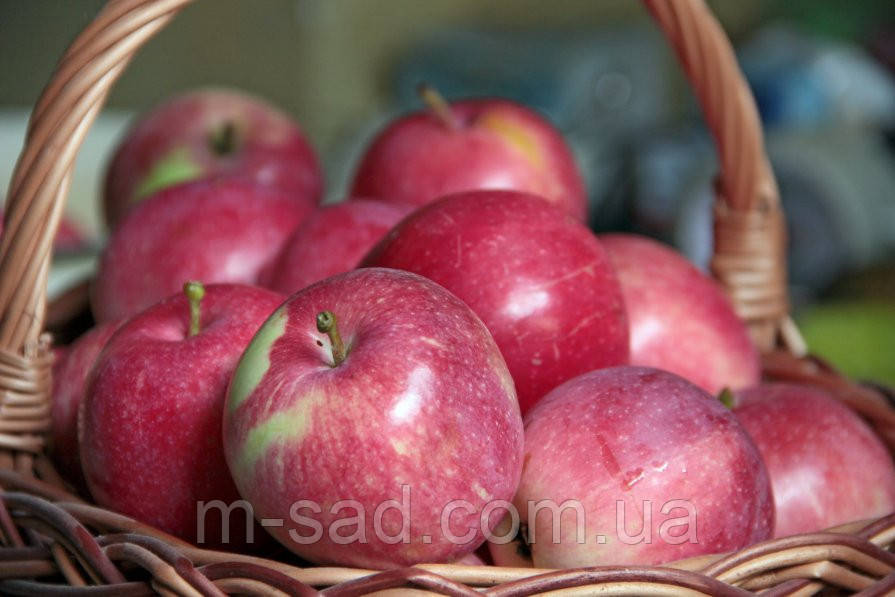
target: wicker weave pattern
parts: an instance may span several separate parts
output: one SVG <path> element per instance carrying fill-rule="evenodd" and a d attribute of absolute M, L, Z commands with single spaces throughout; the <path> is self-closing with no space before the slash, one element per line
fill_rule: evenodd
<path fill-rule="evenodd" d="M 379 573 L 346 568 L 302 567 L 257 558 L 196 548 L 127 517 L 92 506 L 67 491 L 42 452 L 49 411 L 49 338 L 41 334 L 46 314 L 46 284 L 52 242 L 62 213 L 75 155 L 113 84 L 136 51 L 191 0 L 112 0 L 66 52 L 33 112 L 26 142 L 8 193 L 5 228 L 0 245 L 0 492 L 0 594 L 141 595 L 145 594 L 218 595 L 228 592 L 309 595 L 323 589 L 326 594 L 359 595 L 402 586 L 453 595 L 525 595 L 553 591 L 569 594 L 654 595 L 744 595 L 763 590 L 766 595 L 810 595 L 827 586 L 876 595 L 895 590 L 895 516 L 828 532 L 769 541 L 726 556 L 708 556 L 663 567 L 608 567 L 560 571 L 448 565 L 428 565 Z M 800 358 L 804 348 L 787 314 L 784 223 L 775 182 L 765 154 L 757 111 L 724 33 L 701 0 L 644 0 L 680 59 L 715 138 L 720 162 L 715 211 L 715 256 L 711 265 L 766 355 L 766 373 L 772 378 L 805 381 L 825 387 L 873 422 L 890 445 L 895 447 L 895 411 L 876 390 L 851 384 L 820 363 Z M 66 579 L 67 587 L 41 581 L 56 574 Z M 781 338 L 788 351 L 772 351 Z"/>

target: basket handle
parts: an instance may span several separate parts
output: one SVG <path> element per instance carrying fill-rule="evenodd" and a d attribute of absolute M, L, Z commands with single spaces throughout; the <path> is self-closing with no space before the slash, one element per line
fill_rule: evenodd
<path fill-rule="evenodd" d="M 42 333 L 46 314 L 46 288 L 53 240 L 63 211 L 75 156 L 113 85 L 138 49 L 168 23 L 190 0 L 110 0 L 96 18 L 78 37 L 63 56 L 32 112 L 24 148 L 15 169 L 7 196 L 4 233 L 0 239 L 0 392 L 3 411 L 0 420 L 0 447 L 37 452 L 42 448 L 42 432 L 48 428 L 50 386 L 48 340 Z M 723 31 L 702 0 L 643 0 L 676 51 L 713 132 L 721 164 L 715 209 L 715 251 L 711 269 L 730 294 L 739 315 L 748 322 L 758 345 L 766 352 L 774 347 L 780 334 L 798 349 L 797 336 L 787 317 L 784 223 L 775 182 L 765 154 L 758 112 Z"/>

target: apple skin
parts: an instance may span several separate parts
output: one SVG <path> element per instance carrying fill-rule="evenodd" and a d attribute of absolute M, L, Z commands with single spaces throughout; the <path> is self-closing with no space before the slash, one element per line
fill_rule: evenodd
<path fill-rule="evenodd" d="M 222 89 L 201 89 L 177 96 L 155 107 L 132 126 L 115 152 L 106 173 L 103 204 L 107 224 L 112 230 L 133 205 L 155 192 L 173 184 L 204 178 L 235 177 L 280 189 L 298 201 L 316 205 L 322 193 L 322 174 L 316 155 L 296 123 L 285 114 L 263 100 L 239 91 Z M 230 123 L 233 127 L 232 148 L 225 152 L 212 141 Z"/>
<path fill-rule="evenodd" d="M 99 354 L 121 323 L 115 321 L 100 324 L 84 333 L 67 349 L 63 357 L 54 363 L 51 414 L 51 454 L 62 475 L 79 488 L 85 487 L 78 446 L 78 409 L 85 393 L 88 376 Z"/>
<path fill-rule="evenodd" d="M 628 325 L 620 287 L 607 255 L 597 238 L 582 224 L 533 195 L 511 191 L 474 191 L 453 195 L 417 210 L 392 229 L 364 260 L 361 265 L 404 269 L 430 278 L 461 298 L 482 318 L 500 348 L 514 380 L 523 415 L 545 394 L 566 380 L 594 369 L 628 363 Z"/>
<path fill-rule="evenodd" d="M 630 234 L 608 234 L 598 236 L 614 264 L 622 288 L 630 326 L 631 364 L 658 368 L 678 374 L 715 395 L 726 387 L 739 388 L 759 383 L 761 373 L 760 356 L 745 325 L 736 314 L 722 288 L 670 247 L 648 238 Z"/>
<path fill-rule="evenodd" d="M 546 396 L 525 418 L 525 454 L 522 480 L 514 502 L 523 522 L 527 522 L 534 567 L 561 568 L 606 565 L 655 565 L 698 555 L 733 551 L 772 536 L 774 512 L 770 480 L 757 448 L 731 411 L 702 390 L 677 375 L 655 369 L 629 366 L 591 372 L 565 383 Z M 528 519 L 528 503 L 549 499 L 560 505 L 566 500 L 580 500 L 586 523 L 585 543 L 576 543 L 576 514 L 571 508 L 562 511 L 560 542 L 552 542 L 552 517 L 549 512 L 539 512 L 535 528 Z M 631 538 L 644 529 L 644 512 L 651 512 L 650 541 L 634 542 Z M 687 500 L 696 518 L 687 518 L 686 507 L 677 509 L 671 500 Z M 624 531 L 617 525 L 618 501 L 623 501 Z M 682 520 L 676 529 L 661 526 L 676 518 Z M 598 534 L 605 537 L 605 543 L 597 543 Z"/>
<path fill-rule="evenodd" d="M 412 211 L 412 207 L 376 200 L 356 198 L 336 204 L 320 207 L 301 224 L 286 243 L 275 264 L 266 275 L 263 285 L 288 295 L 326 278 L 355 268 L 364 256 L 391 228 Z"/>
<path fill-rule="evenodd" d="M 867 424 L 853 412 L 820 389 L 802 385 L 778 383 L 766 383 L 734 392 L 735 413 L 758 447 L 769 471 L 775 498 L 777 537 L 817 531 L 857 520 L 881 517 L 895 511 L 895 466 L 886 447 Z"/>
<path fill-rule="evenodd" d="M 197 501 L 222 500 L 228 504 L 240 499 L 224 461 L 221 421 L 227 386 L 242 353 L 256 331 L 285 298 L 276 292 L 249 286 L 225 284 L 207 286 L 201 305 L 201 330 L 196 336 L 188 336 L 190 304 L 182 293 L 170 297 L 127 321 L 114 335 L 96 361 L 79 414 L 81 460 L 87 484 L 97 503 L 152 525 L 191 542 L 197 542 Z M 206 545 L 217 546 L 224 544 L 219 518 L 209 515 L 206 528 Z M 240 547 L 246 543 L 244 519 L 234 522 L 236 514 L 230 524 L 230 543 Z"/>
<path fill-rule="evenodd" d="M 498 349 L 484 325 L 464 303 L 433 282 L 407 272 L 368 267 L 329 278 L 294 294 L 261 328 L 246 351 L 231 382 L 223 422 L 226 459 L 241 495 L 253 505 L 256 518 L 283 519 L 285 525 L 265 527 L 286 547 L 308 561 L 372 568 L 393 568 L 424 562 L 456 560 L 475 550 L 485 539 L 479 520 L 483 506 L 492 500 L 510 500 L 516 489 L 522 465 L 523 429 L 512 381 Z M 410 488 L 408 542 L 387 543 L 374 527 L 376 506 L 392 499 L 401 502 L 404 484 Z M 367 542 L 342 544 L 333 540 L 333 522 L 358 515 L 355 509 L 332 513 L 331 506 L 338 500 L 355 500 L 362 505 L 365 524 L 352 523 L 340 533 L 344 537 L 364 530 Z M 326 310 L 335 314 L 348 355 L 335 367 L 331 340 L 315 328 L 316 314 Z M 449 527 L 456 537 L 474 531 L 467 542 L 452 542 L 439 525 L 443 509 L 451 500 L 466 500 L 473 510 L 454 510 Z M 322 511 L 303 508 L 295 512 L 321 524 L 322 538 L 304 545 L 289 533 L 313 538 L 314 530 L 289 510 L 299 500 L 312 500 Z M 401 535 L 401 514 L 393 509 L 382 514 L 382 529 L 390 536 Z"/>
<path fill-rule="evenodd" d="M 206 283 L 232 283 L 255 284 L 262 270 L 274 261 L 285 241 L 312 210 L 311 206 L 297 203 L 278 190 L 234 180 L 218 180 L 187 183 L 161 191 L 129 212 L 111 236 L 101 257 L 91 299 L 94 316 L 100 322 L 126 318 L 179 291 L 185 280 L 200 280 Z"/>
<path fill-rule="evenodd" d="M 450 103 L 458 128 L 452 128 L 429 110 L 412 113 L 394 121 L 378 134 L 360 161 L 352 183 L 351 195 L 375 197 L 420 207 L 447 194 L 479 189 L 499 189 L 523 191 L 539 195 L 581 221 L 586 221 L 588 204 L 585 185 L 570 148 L 554 126 L 534 111 L 511 101 L 499 99 L 472 99 Z"/>

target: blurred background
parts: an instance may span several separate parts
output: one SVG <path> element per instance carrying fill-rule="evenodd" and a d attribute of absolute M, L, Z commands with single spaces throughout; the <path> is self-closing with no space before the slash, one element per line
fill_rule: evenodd
<path fill-rule="evenodd" d="M 711 250 L 709 209 L 711 180 L 716 170 L 712 143 L 671 52 L 640 4 L 626 0 L 377 0 L 214 0 L 191 5 L 142 50 L 121 79 L 80 154 L 68 207 L 69 218 L 99 247 L 102 242 L 97 196 L 106 158 L 132 117 L 176 92 L 207 85 L 234 86 L 262 95 L 298 119 L 325 162 L 328 200 L 339 200 L 361 149 L 380 126 L 396 114 L 420 107 L 414 89 L 421 80 L 435 85 L 449 98 L 483 94 L 507 96 L 541 110 L 568 136 L 589 185 L 593 229 L 639 231 L 673 244 L 703 267 Z M 812 348 L 854 376 L 895 382 L 895 2 L 786 1 L 709 2 L 732 39 L 757 100 L 790 225 L 789 263 L 796 316 Z M 22 142 L 28 114 L 63 50 L 103 5 L 97 0 L 0 0 L 0 193 L 4 192 Z M 51 282 L 53 294 L 88 274 L 94 263 L 89 254 L 58 258 Z"/>

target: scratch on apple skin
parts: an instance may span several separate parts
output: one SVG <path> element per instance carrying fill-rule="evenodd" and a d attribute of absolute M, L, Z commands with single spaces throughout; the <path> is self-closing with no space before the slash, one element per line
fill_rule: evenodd
<path fill-rule="evenodd" d="M 238 470 L 249 471 L 254 469 L 255 465 L 267 452 L 274 443 L 288 443 L 295 446 L 300 443 L 310 430 L 313 414 L 319 405 L 325 402 L 325 397 L 320 393 L 312 393 L 300 398 L 293 407 L 283 412 L 277 412 L 264 421 L 257 424 L 249 430 L 240 450 L 237 465 Z"/>
<path fill-rule="evenodd" d="M 270 351 L 274 342 L 285 333 L 288 315 L 285 309 L 279 307 L 262 326 L 255 335 L 241 358 L 233 377 L 228 393 L 227 404 L 228 410 L 232 412 L 237 409 L 254 390 L 265 376 L 270 366 Z"/>

